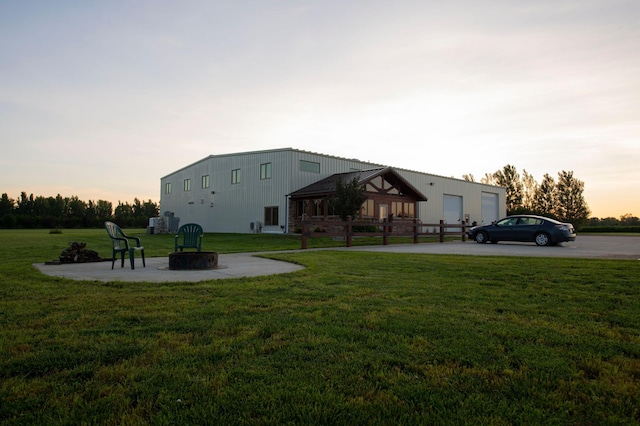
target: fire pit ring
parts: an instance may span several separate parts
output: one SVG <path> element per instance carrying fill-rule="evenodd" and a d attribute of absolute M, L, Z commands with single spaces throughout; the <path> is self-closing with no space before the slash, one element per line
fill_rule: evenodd
<path fill-rule="evenodd" d="M 169 270 L 198 270 L 217 269 L 218 265 L 218 252 L 174 252 L 169 254 Z"/>

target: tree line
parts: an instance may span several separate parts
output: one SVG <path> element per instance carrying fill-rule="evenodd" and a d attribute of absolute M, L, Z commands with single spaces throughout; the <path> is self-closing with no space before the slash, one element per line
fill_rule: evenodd
<path fill-rule="evenodd" d="M 19 198 L 13 200 L 4 192 L 0 198 L 0 228 L 10 229 L 15 228 L 47 228 L 51 229 L 60 228 L 81 228 L 102 227 L 105 220 L 113 221 L 124 227 L 147 227 L 149 217 L 157 217 L 159 213 L 159 204 L 149 200 L 143 202 L 135 198 L 132 204 L 119 202 L 114 210 L 112 202 L 102 200 L 85 202 L 76 196 L 63 197 L 59 194 L 55 197 L 36 196 L 22 192 Z"/>
<path fill-rule="evenodd" d="M 557 182 L 549 173 L 544 175 L 542 180 L 539 184 L 525 169 L 521 175 L 513 165 L 507 165 L 493 173 L 486 173 L 480 182 L 505 188 L 507 214 L 536 214 L 554 218 L 563 222 L 570 222 L 577 226 L 586 225 L 589 219 L 590 211 L 587 203 L 583 195 L 584 189 L 584 182 L 576 178 L 571 170 L 558 172 Z M 475 180 L 472 174 L 463 175 L 464 180 L 474 182 Z"/>
<path fill-rule="evenodd" d="M 629 213 L 627 213 L 618 218 L 610 217 L 600 218 L 594 217 L 590 218 L 587 224 L 587 228 L 591 232 L 640 232 L 640 218 Z"/>

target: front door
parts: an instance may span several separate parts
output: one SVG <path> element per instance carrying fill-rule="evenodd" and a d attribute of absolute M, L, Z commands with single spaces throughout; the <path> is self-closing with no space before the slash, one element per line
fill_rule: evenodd
<path fill-rule="evenodd" d="M 386 220 L 388 217 L 388 204 L 379 204 L 379 220 L 382 221 Z"/>

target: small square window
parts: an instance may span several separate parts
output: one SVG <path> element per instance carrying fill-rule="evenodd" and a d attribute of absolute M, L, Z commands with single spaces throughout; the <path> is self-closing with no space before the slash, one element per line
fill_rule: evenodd
<path fill-rule="evenodd" d="M 271 173 L 272 169 L 271 167 L 272 163 L 265 163 L 260 165 L 260 179 L 263 180 L 267 179 L 271 179 Z"/>
<path fill-rule="evenodd" d="M 171 194 L 172 189 L 172 185 L 169 181 L 168 183 L 165 183 L 165 194 Z"/>
<path fill-rule="evenodd" d="M 241 179 L 241 170 L 239 169 L 233 169 L 231 173 L 231 183 L 234 184 L 239 184 Z"/>
<path fill-rule="evenodd" d="M 191 179 L 185 179 L 184 182 L 183 188 L 185 192 L 190 191 L 191 189 Z"/>
<path fill-rule="evenodd" d="M 210 186 L 210 176 L 208 175 L 203 175 L 201 179 L 201 184 L 203 189 L 209 188 Z"/>

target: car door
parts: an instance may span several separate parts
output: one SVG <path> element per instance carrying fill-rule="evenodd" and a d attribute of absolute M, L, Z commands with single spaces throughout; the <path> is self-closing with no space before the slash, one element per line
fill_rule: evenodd
<path fill-rule="evenodd" d="M 491 230 L 489 237 L 490 241 L 514 241 L 513 228 L 515 227 L 518 218 L 506 218 L 497 222 Z"/>
<path fill-rule="evenodd" d="M 529 241 L 533 241 L 533 237 L 535 228 L 535 219 L 526 217 L 520 217 L 512 230 L 513 240 L 516 241 L 520 241 L 524 242 Z"/>

